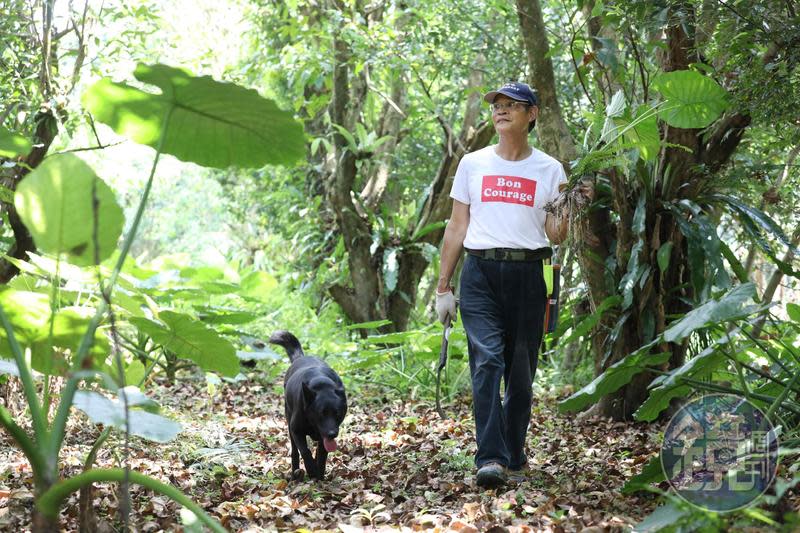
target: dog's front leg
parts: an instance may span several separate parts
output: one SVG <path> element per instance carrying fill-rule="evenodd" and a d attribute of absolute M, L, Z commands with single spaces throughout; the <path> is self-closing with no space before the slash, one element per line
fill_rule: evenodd
<path fill-rule="evenodd" d="M 317 465 L 318 479 L 323 480 L 325 475 L 326 461 L 328 453 L 324 447 L 323 441 L 320 441 L 317 446 L 316 465 Z"/>
<path fill-rule="evenodd" d="M 299 459 L 300 455 L 298 449 L 298 447 L 295 441 L 294 433 L 290 431 L 291 452 L 291 456 L 292 468 L 290 476 L 292 480 L 298 481 L 302 480 L 304 476 L 304 472 L 300 468 Z"/>
<path fill-rule="evenodd" d="M 311 478 L 317 478 L 317 468 L 312 453 L 307 444 L 306 436 L 295 433 L 297 432 L 290 431 L 290 435 L 294 444 L 302 457 L 305 466 L 306 472 Z"/>

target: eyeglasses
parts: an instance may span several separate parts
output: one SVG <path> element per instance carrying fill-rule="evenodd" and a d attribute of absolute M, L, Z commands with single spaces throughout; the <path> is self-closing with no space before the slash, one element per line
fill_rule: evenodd
<path fill-rule="evenodd" d="M 516 109 L 521 109 L 526 108 L 530 105 L 526 102 L 514 101 L 510 101 L 508 102 L 499 102 L 491 103 L 490 107 L 494 112 L 498 112 L 503 110 L 507 110 L 512 111 Z"/>

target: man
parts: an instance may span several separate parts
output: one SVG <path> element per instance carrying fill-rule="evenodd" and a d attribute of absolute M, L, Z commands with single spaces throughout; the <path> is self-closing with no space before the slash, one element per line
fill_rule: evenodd
<path fill-rule="evenodd" d="M 542 272 L 543 260 L 553 255 L 548 240 L 557 244 L 564 239 L 568 227 L 567 216 L 560 220 L 544 212 L 543 206 L 556 197 L 567 181 L 562 165 L 555 159 L 528 145 L 528 133 L 533 129 L 538 113 L 537 97 L 525 83 L 510 82 L 484 96 L 492 110 L 492 120 L 499 139 L 499 143 L 465 155 L 458 166 L 451 193 L 453 208 L 444 236 L 437 290 L 436 310 L 441 322 L 456 318 L 456 303 L 450 281 L 464 247 L 468 253 L 461 273 L 460 310 L 468 342 L 477 446 L 476 462 L 478 487 L 492 488 L 506 483 L 507 471 L 521 471 L 527 464 L 524 447 L 532 403 L 532 387 L 543 330 L 546 290 Z M 500 399 L 500 379 L 505 381 L 504 401 Z"/>

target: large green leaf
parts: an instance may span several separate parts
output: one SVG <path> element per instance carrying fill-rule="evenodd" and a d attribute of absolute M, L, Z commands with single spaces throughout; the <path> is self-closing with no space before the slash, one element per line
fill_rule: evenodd
<path fill-rule="evenodd" d="M 53 352 L 53 347 L 69 350 L 70 355 L 76 353 L 95 312 L 94 308 L 78 307 L 69 307 L 58 310 L 53 320 L 52 339 L 50 335 L 49 321 L 46 326 L 38 330 L 35 337 L 28 340 L 31 351 L 31 364 L 33 368 L 53 374 L 66 375 L 69 370 L 69 362 L 60 356 L 60 352 Z M 95 368 L 101 368 L 105 362 L 110 352 L 110 345 L 107 337 L 99 327 L 95 332 L 93 343 L 89 351 L 91 357 L 84 362 Z"/>
<path fill-rule="evenodd" d="M 756 305 L 744 305 L 757 297 L 754 283 L 746 283 L 733 288 L 718 299 L 708 301 L 699 307 L 691 311 L 680 319 L 672 323 L 662 336 L 665 342 L 676 342 L 685 338 L 694 331 L 708 325 L 743 318 L 760 308 Z"/>
<path fill-rule="evenodd" d="M 100 261 L 109 257 L 116 248 L 118 239 L 121 233 L 124 219 L 122 210 L 117 203 L 113 192 L 94 172 L 86 163 L 73 154 L 63 154 L 50 157 L 24 178 L 17 188 L 15 195 L 15 206 L 23 222 L 30 232 L 39 250 L 55 255 L 66 253 L 71 263 L 82 266 L 95 264 L 94 240 L 95 226 Z M 97 199 L 97 218 L 94 217 L 93 198 Z"/>
<path fill-rule="evenodd" d="M 256 91 L 228 83 L 218 82 L 207 76 L 197 77 L 183 70 L 159 64 L 150 66 L 139 64 L 133 74 L 138 81 L 161 88 L 160 94 L 146 92 L 126 84 L 103 79 L 87 90 L 83 97 L 83 103 L 96 119 L 111 126 L 116 132 L 142 144 L 157 148 L 164 127 L 166 130 L 162 150 L 182 160 L 209 167 L 224 168 L 231 166 L 246 167 L 260 167 L 266 164 L 292 164 L 304 155 L 305 145 L 302 125 L 294 119 L 290 113 L 279 109 L 275 103 L 260 96 Z"/>
<path fill-rule="evenodd" d="M 91 420 L 97 424 L 110 425 L 122 431 L 126 429 L 124 404 L 120 398 L 112 400 L 94 391 L 76 391 L 73 401 L 73 405 L 88 415 Z M 163 443 L 173 440 L 181 430 L 180 424 L 162 416 L 137 409 L 128 408 L 128 417 L 130 433 L 152 441 Z M 129 398 L 129 406 L 138 403 Z"/>
<path fill-rule="evenodd" d="M 647 161 L 651 161 L 655 159 L 659 152 L 661 145 L 657 121 L 657 115 L 653 112 L 651 107 L 646 105 L 640 105 L 636 112 L 636 116 L 632 117 L 627 113 L 623 116 L 613 119 L 620 128 L 623 133 L 623 138 L 627 141 L 633 144 L 638 148 L 642 158 Z"/>
<path fill-rule="evenodd" d="M 660 413 L 669 406 L 671 399 L 679 397 L 686 397 L 693 390 L 683 382 L 682 378 L 700 379 L 710 374 L 728 360 L 720 350 L 720 346 L 729 342 L 734 339 L 738 330 L 728 333 L 717 339 L 699 354 L 693 357 L 683 365 L 671 371 L 669 375 L 662 375 L 650 384 L 651 391 L 649 396 L 633 415 L 636 420 L 647 421 L 654 421 Z"/>
<path fill-rule="evenodd" d="M 728 106 L 727 93 L 717 82 L 694 71 L 685 70 L 662 73 L 652 83 L 653 88 L 661 93 L 666 100 L 664 111 L 661 115 L 665 122 L 671 126 L 679 128 L 705 128 L 717 119 Z"/>
<path fill-rule="evenodd" d="M 163 325 L 145 318 L 133 317 L 129 320 L 139 331 L 151 337 L 153 341 L 182 358 L 192 360 L 205 370 L 218 372 L 227 376 L 236 376 L 239 371 L 239 364 L 235 349 L 231 343 L 220 336 L 213 330 L 191 316 L 170 311 L 163 311 L 158 315 Z"/>
<path fill-rule="evenodd" d="M 650 343 L 625 357 L 607 369 L 589 384 L 559 403 L 559 410 L 563 412 L 578 411 L 595 402 L 602 397 L 619 389 L 628 383 L 637 374 L 645 370 L 648 366 L 659 365 L 669 360 L 670 352 L 655 354 L 649 354 L 649 348 L 654 343 Z"/>
<path fill-rule="evenodd" d="M 637 410 L 634 414 L 635 420 L 648 421 L 654 421 L 662 411 L 668 407 L 671 401 L 675 398 L 684 398 L 689 396 L 693 390 L 690 386 L 686 385 L 669 386 L 663 386 L 657 387 L 651 391 L 650 395 L 647 399 Z"/>
<path fill-rule="evenodd" d="M 31 349 L 31 365 L 36 371 L 64 374 L 69 366 L 63 358 L 65 351 L 76 353 L 94 310 L 87 308 L 72 307 L 59 310 L 54 318 L 52 339 L 50 335 L 50 305 L 48 295 L 36 292 L 20 291 L 4 287 L 0 292 L 0 304 L 13 327 L 15 336 L 23 349 Z M 90 353 L 97 368 L 101 367 L 109 351 L 108 339 L 99 329 L 95 334 L 94 341 Z M 5 330 L 0 327 L 0 358 L 13 359 Z"/>
<path fill-rule="evenodd" d="M 28 140 L 21 136 L 12 132 L 1 126 L 0 127 L 0 157 L 12 158 L 29 153 L 32 145 Z"/>
<path fill-rule="evenodd" d="M 248 323 L 262 317 L 256 313 L 233 308 L 228 308 L 216 306 L 204 306 L 193 306 L 197 314 L 199 319 L 206 324 L 233 324 L 235 325 Z"/>

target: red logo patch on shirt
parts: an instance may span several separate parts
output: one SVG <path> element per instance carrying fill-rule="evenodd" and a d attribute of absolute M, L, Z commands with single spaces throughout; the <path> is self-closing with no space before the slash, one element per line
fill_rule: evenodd
<path fill-rule="evenodd" d="M 536 187 L 536 181 L 516 176 L 485 175 L 482 182 L 481 197 L 482 202 L 500 202 L 518 204 L 533 207 L 534 203 Z"/>

